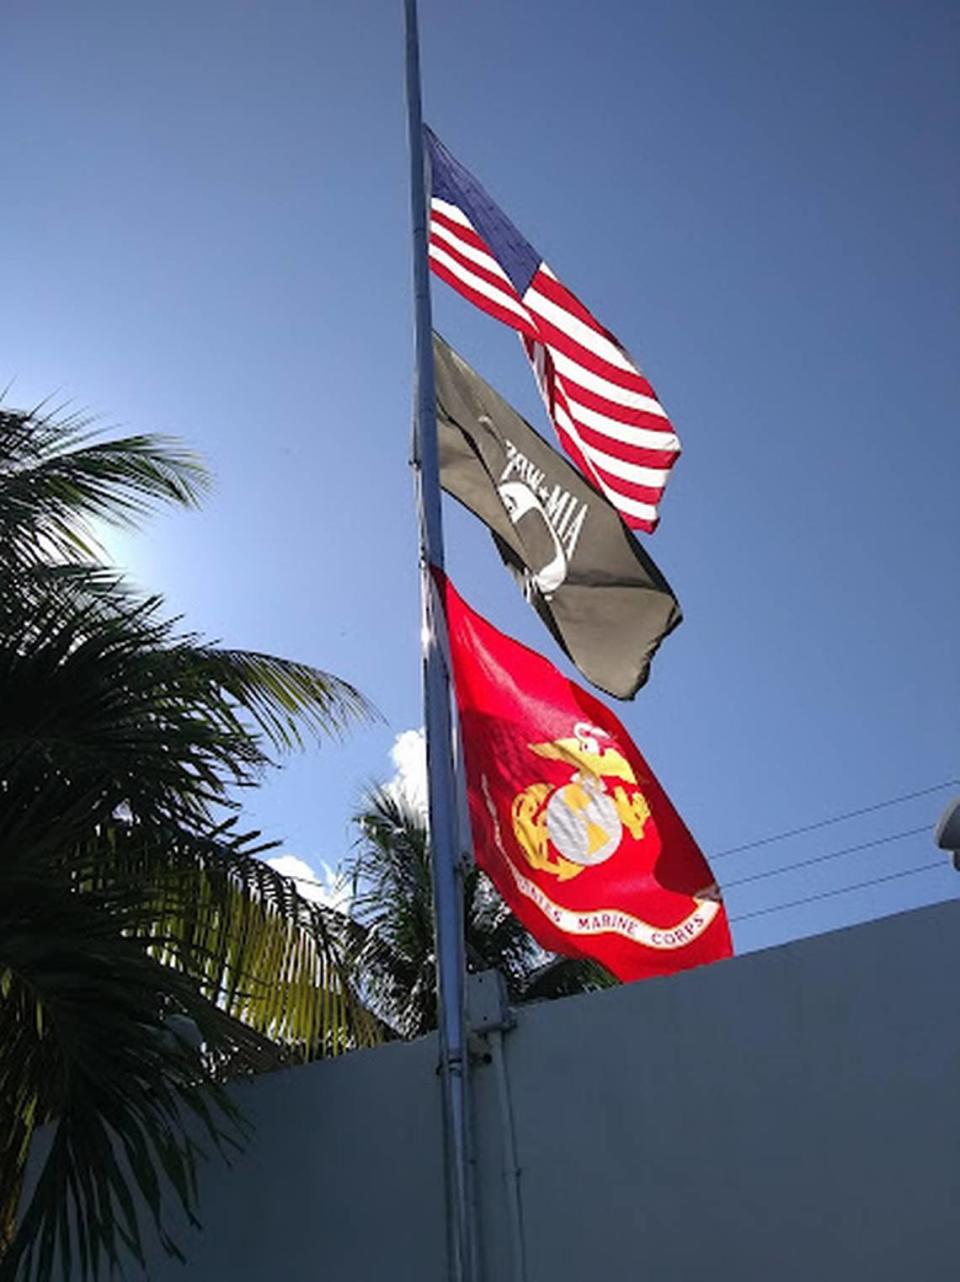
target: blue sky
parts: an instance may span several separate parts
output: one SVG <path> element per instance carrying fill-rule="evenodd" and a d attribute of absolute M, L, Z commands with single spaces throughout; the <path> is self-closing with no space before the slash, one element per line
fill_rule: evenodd
<path fill-rule="evenodd" d="M 616 707 L 708 854 L 958 776 L 957 474 L 960 469 L 957 256 L 960 13 L 950 3 L 662 1 L 421 3 L 425 116 L 563 278 L 642 361 L 685 444 L 649 548 L 678 592 L 686 614 L 635 703 Z M 169 514 L 115 548 L 138 582 L 163 592 L 189 625 L 225 642 L 297 656 L 352 679 L 382 711 L 384 722 L 294 761 L 251 802 L 251 818 L 316 869 L 348 850 L 350 812 L 365 781 L 390 775 L 393 737 L 420 723 L 415 529 L 409 468 L 411 309 L 401 5 L 384 0 L 137 4 L 11 1 L 4 9 L 1 379 L 18 405 L 53 394 L 100 413 L 105 424 L 180 434 L 208 458 L 217 488 L 202 514 Z M 945 860 L 943 868 L 735 924 L 742 950 L 960 893 Z M 936 857 L 922 833 L 729 890 L 728 906 L 737 915 L 909 868 Z M 498 626 L 566 666 L 468 515 L 448 511 L 448 563 L 459 588 Z M 549 430 L 514 337 L 437 283 L 434 293 L 437 327 L 534 423 Z M 726 882 L 936 821 L 950 791 L 717 861 Z"/>

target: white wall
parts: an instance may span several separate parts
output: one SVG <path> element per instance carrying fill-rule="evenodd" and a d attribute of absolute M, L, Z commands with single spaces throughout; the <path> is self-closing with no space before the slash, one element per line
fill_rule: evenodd
<path fill-rule="evenodd" d="M 960 979 L 960 902 L 952 902 L 690 972 L 525 1009 L 505 1041 L 520 1174 L 526 1282 L 593 1282 L 602 1279 L 733 1282 L 953 1281 L 960 1276 L 957 1227 L 960 1210 L 960 1024 L 955 990 Z M 230 1172 L 210 1163 L 202 1183 L 204 1232 L 188 1238 L 189 1266 L 159 1261 L 149 1270 L 156 1282 L 259 1282 L 274 1278 L 289 1282 L 440 1282 L 444 1276 L 439 1092 L 433 1038 L 275 1075 L 243 1089 L 239 1097 L 258 1127 L 258 1139 Z M 492 1067 L 474 1070 L 485 1282 L 513 1282 L 509 1224 L 505 1211 L 498 1104 Z"/>
<path fill-rule="evenodd" d="M 652 981 L 530 1010 L 506 1041 L 521 1177 L 528 1282 L 578 1282 L 616 1277 L 686 1282 L 690 1279 L 858 1280 L 960 1280 L 960 1004 L 960 903 L 950 903 L 709 967 L 672 980 Z M 488 1233 L 491 1279 L 510 1276 Z"/>
<path fill-rule="evenodd" d="M 179 1230 L 175 1237 L 188 1256 L 187 1267 L 156 1252 L 148 1272 L 152 1282 L 360 1282 L 365 1279 L 440 1282 L 444 1277 L 442 1133 L 435 1044 L 433 1038 L 406 1044 L 399 1043 L 315 1065 L 280 1072 L 238 1089 L 235 1097 L 256 1128 L 255 1139 L 230 1168 L 215 1160 L 203 1167 L 200 1215 L 204 1231 Z"/>

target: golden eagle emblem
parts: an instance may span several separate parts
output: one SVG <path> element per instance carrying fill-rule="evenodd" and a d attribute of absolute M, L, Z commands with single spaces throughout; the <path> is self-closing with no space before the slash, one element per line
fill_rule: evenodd
<path fill-rule="evenodd" d="M 569 764 L 573 768 L 569 781 L 559 786 L 543 782 L 532 783 L 514 798 L 511 808 L 512 830 L 531 867 L 554 875 L 563 882 L 609 859 L 620 845 L 625 827 L 635 839 L 641 838 L 650 810 L 629 763 L 615 747 L 601 743 L 610 736 L 598 727 L 582 722 L 575 724 L 573 736 L 546 743 L 528 745 L 531 751 L 540 757 Z M 620 781 L 610 790 L 610 780 Z"/>

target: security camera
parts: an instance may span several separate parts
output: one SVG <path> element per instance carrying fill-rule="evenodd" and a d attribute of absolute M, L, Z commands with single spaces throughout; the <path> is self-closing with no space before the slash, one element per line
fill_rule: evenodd
<path fill-rule="evenodd" d="M 960 871 L 960 798 L 950 803 L 937 825 L 934 835 L 938 846 L 953 855 L 953 862 L 955 870 Z"/>

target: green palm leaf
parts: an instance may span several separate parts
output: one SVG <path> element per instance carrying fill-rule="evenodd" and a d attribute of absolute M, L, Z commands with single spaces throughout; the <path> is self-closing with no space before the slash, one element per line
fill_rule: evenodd
<path fill-rule="evenodd" d="M 258 1039 L 248 1028 L 226 1024 L 215 1006 L 203 999 L 190 979 L 167 971 L 117 925 L 123 918 L 123 897 L 72 893 L 60 878 L 38 874 L 13 878 L 0 906 L 0 973 L 4 978 L 0 1017 L 0 1137 L 0 1179 L 5 1190 L 17 1187 L 34 1125 L 52 1122 L 52 1140 L 12 1246 L 3 1261 L 3 1276 L 28 1275 L 49 1279 L 57 1258 L 68 1277 L 71 1246 L 78 1245 L 81 1276 L 96 1272 L 103 1260 L 116 1260 L 122 1245 L 142 1259 L 140 1216 L 135 1209 L 137 1195 L 169 1250 L 174 1246 L 165 1227 L 162 1172 L 188 1217 L 195 1214 L 195 1169 L 204 1137 L 219 1149 L 240 1139 L 237 1112 L 204 1065 L 200 1049 L 169 1030 L 170 1017 L 180 1013 L 197 1027 L 199 1036 L 219 1053 L 241 1050 L 254 1061 Z"/>
<path fill-rule="evenodd" d="M 159 598 L 137 599 L 114 573 L 96 564 L 92 521 L 134 522 L 162 499 L 192 505 L 206 481 L 201 465 L 174 442 L 148 436 L 95 442 L 82 419 L 0 411 L 0 1256 L 0 1277 L 90 1276 L 130 1255 L 143 1262 L 143 1232 L 151 1222 L 165 1248 L 177 1254 L 164 1211 L 171 1192 L 188 1219 L 196 1218 L 196 1168 L 202 1148 L 227 1151 L 242 1140 L 242 1124 L 222 1085 L 226 1078 L 370 1044 L 382 1036 L 382 1025 L 360 1004 L 344 959 L 342 922 L 297 894 L 295 884 L 256 858 L 270 847 L 236 831 L 237 790 L 253 786 L 273 763 L 269 754 L 343 731 L 371 713 L 354 687 L 307 664 L 211 645 L 165 618 Z M 50 1142 L 14 1234 L 12 1216 L 34 1129 L 47 1123 Z"/>
<path fill-rule="evenodd" d="M 397 1036 L 417 1037 L 436 1027 L 434 933 L 430 871 L 430 843 L 425 817 L 396 791 L 376 787 L 369 790 L 354 820 L 359 834 L 350 863 L 354 889 L 348 938 L 359 991 L 371 1008 Z M 503 975 L 513 1003 L 557 997 L 611 985 L 618 982 L 600 965 L 578 959 L 554 957 L 544 952 L 510 911 L 483 872 L 474 867 L 464 878 L 464 940 L 468 971 L 497 968 Z"/>
<path fill-rule="evenodd" d="M 0 1189 L 16 1190 L 35 1125 L 52 1122 L 55 1136 L 4 1267 L 43 1279 L 73 1245 L 83 1276 L 95 1276 L 99 1261 L 116 1261 L 122 1249 L 142 1259 L 141 1226 L 133 1208 L 139 1197 L 168 1249 L 175 1249 L 164 1222 L 164 1184 L 190 1217 L 196 1214 L 195 1168 L 204 1134 L 216 1149 L 239 1142 L 238 1118 L 217 1079 L 336 1053 L 379 1041 L 379 1030 L 354 993 L 338 948 L 337 924 L 321 908 L 298 897 L 294 883 L 258 860 L 253 835 L 235 836 L 228 825 L 204 837 L 176 827 L 101 819 L 92 835 L 82 799 L 32 847 L 28 838 L 39 815 L 49 816 L 61 793 L 57 794 L 18 817 L 14 805 L 0 814 Z M 204 1054 L 168 1036 L 171 1016 L 184 1016 L 197 1028 Z M 69 1238 L 71 1223 L 86 1245 Z M 113 1160 L 119 1144 L 127 1160 Z"/>
<path fill-rule="evenodd" d="M 230 805 L 231 789 L 253 785 L 271 763 L 253 723 L 272 748 L 300 744 L 302 731 L 336 733 L 370 713 L 354 687 L 308 665 L 257 654 L 218 650 L 191 637 L 178 637 L 159 613 L 160 601 L 94 600 L 63 594 L 37 603 L 19 631 L 0 627 L 0 764 L 20 775 L 53 766 L 74 786 L 86 784 L 94 774 L 102 785 L 104 808 L 125 804 L 142 818 L 172 814 L 190 822 L 210 822 L 214 805 Z"/>
<path fill-rule="evenodd" d="M 30 565 L 46 561 L 96 558 L 101 551 L 91 523 L 99 519 L 115 525 L 134 524 L 164 500 L 195 507 L 210 481 L 201 461 L 174 439 L 154 434 L 98 441 L 89 418 L 78 415 L 62 417 L 54 413 L 0 410 L 0 544 L 5 564 Z"/>

